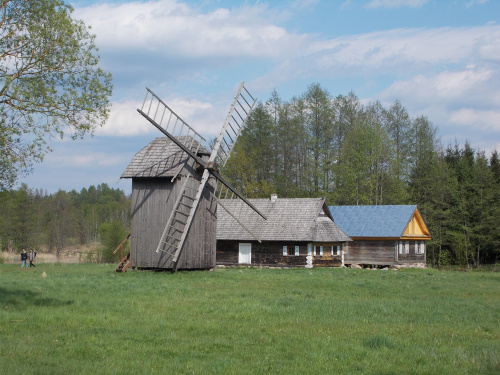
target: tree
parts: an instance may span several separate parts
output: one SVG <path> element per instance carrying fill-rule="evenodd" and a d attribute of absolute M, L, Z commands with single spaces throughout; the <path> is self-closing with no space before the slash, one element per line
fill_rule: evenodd
<path fill-rule="evenodd" d="M 408 181 L 410 161 L 409 150 L 410 152 L 411 128 L 411 120 L 407 111 L 398 99 L 388 110 L 386 114 L 387 118 L 387 130 L 391 136 L 394 142 L 395 151 L 395 175 L 400 181 L 404 183 Z M 395 187 L 400 189 L 398 192 L 400 201 L 404 201 L 406 197 L 403 184 Z"/>
<path fill-rule="evenodd" d="M 90 33 L 88 27 L 81 21 L 71 19 L 72 7 L 60 0 L 0 0 L 0 189 L 10 188 L 20 175 L 28 173 L 32 170 L 34 163 L 42 161 L 45 154 L 50 150 L 48 140 L 55 136 L 62 137 L 69 133 L 72 139 L 82 138 L 87 134 L 92 134 L 95 127 L 103 125 L 109 114 L 110 105 L 109 98 L 112 92 L 111 75 L 98 67 L 99 58 L 94 40 L 95 36 Z"/>
<path fill-rule="evenodd" d="M 313 187 L 312 194 L 316 195 L 327 192 L 330 181 L 330 173 L 333 162 L 331 154 L 331 148 L 333 133 L 332 123 L 333 113 L 331 94 L 317 83 L 309 86 L 306 92 L 303 96 L 304 104 L 306 109 L 305 124 L 306 131 L 309 136 L 309 145 L 311 161 L 310 166 L 312 169 L 312 181 Z"/>

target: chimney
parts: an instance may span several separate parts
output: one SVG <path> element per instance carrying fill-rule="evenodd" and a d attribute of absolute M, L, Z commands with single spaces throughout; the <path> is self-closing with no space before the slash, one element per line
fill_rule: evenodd
<path fill-rule="evenodd" d="M 276 194 L 271 194 L 271 202 L 274 203 L 277 201 L 278 197 L 278 195 Z"/>

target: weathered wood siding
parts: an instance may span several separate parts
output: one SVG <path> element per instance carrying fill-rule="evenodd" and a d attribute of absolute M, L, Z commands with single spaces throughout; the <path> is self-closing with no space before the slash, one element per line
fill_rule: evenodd
<path fill-rule="evenodd" d="M 255 266 L 288 267 L 304 267 L 307 263 L 308 246 L 307 242 L 293 243 L 295 242 L 263 241 L 260 243 L 256 241 L 251 241 L 251 265 Z M 216 263 L 219 265 L 238 265 L 239 241 L 227 240 L 219 240 L 217 243 L 217 248 Z M 341 266 L 341 256 L 333 256 L 329 255 L 323 257 L 317 256 L 313 257 L 313 267 L 326 267 Z M 293 247 L 299 246 L 299 255 L 283 255 L 283 246 Z M 243 242 L 248 243 L 248 241 Z"/>
<path fill-rule="evenodd" d="M 409 254 L 399 254 L 397 255 L 398 259 L 398 264 L 405 265 L 421 263 L 426 263 L 426 257 L 425 255 L 426 251 L 425 249 L 424 254 L 417 254 L 415 243 L 415 241 L 409 241 L 410 243 L 409 250 Z"/>
<path fill-rule="evenodd" d="M 132 183 L 131 252 L 132 267 L 155 269 L 171 269 L 171 257 L 164 252 L 156 253 L 157 247 L 182 183 L 182 179 L 172 183 L 170 178 L 133 178 Z M 210 191 L 213 191 L 214 182 L 212 178 L 205 188 L 178 263 L 177 269 L 207 269 L 215 267 L 216 231 L 216 203 L 210 198 Z"/>
<path fill-rule="evenodd" d="M 347 244 L 344 250 L 345 250 L 344 260 L 345 264 L 351 264 L 353 263 L 362 265 L 366 264 L 373 265 L 391 265 L 396 264 L 395 253 L 395 241 L 378 241 L 356 240 Z"/>
<path fill-rule="evenodd" d="M 363 265 L 389 265 L 406 264 L 425 263 L 425 250 L 423 254 L 416 254 L 415 241 L 410 241 L 409 254 L 398 254 L 397 251 L 396 245 L 398 241 L 391 240 L 387 241 L 365 240 L 355 240 L 348 243 L 345 248 L 345 256 L 344 261 L 346 265 L 353 264 L 353 263 Z"/>

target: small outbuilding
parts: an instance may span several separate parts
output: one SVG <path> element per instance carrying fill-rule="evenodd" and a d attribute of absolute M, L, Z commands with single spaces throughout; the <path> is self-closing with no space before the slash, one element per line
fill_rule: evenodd
<path fill-rule="evenodd" d="M 241 265 L 287 267 L 334 267 L 343 265 L 343 252 L 345 245 L 350 239 L 334 222 L 325 200 L 321 198 L 279 198 L 273 194 L 270 199 L 249 199 L 250 202 L 266 216 L 268 220 L 262 221 L 261 228 L 255 228 L 255 233 L 251 234 L 230 214 L 223 207 L 227 207 L 231 213 L 237 209 L 235 200 L 222 199 L 218 208 L 216 265 Z M 259 237 L 260 242 L 252 236 Z M 246 222 L 243 217 L 242 223 Z"/>
<path fill-rule="evenodd" d="M 396 265 L 417 267 L 426 265 L 426 242 L 431 239 L 430 233 L 416 205 L 378 205 L 376 206 L 330 206 L 330 211 L 337 225 L 351 237 L 352 241 L 345 247 L 344 261 L 347 266 L 353 264 L 375 266 L 389 266 Z"/>

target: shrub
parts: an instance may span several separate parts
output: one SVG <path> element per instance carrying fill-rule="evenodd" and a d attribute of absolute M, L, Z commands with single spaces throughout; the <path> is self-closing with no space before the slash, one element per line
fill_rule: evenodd
<path fill-rule="evenodd" d="M 102 248 L 98 250 L 98 261 L 103 263 L 116 262 L 120 259 L 120 253 L 113 254 L 113 252 L 126 236 L 126 230 L 119 221 L 113 221 L 111 222 L 102 224 L 99 228 L 99 232 L 101 240 Z"/>

